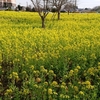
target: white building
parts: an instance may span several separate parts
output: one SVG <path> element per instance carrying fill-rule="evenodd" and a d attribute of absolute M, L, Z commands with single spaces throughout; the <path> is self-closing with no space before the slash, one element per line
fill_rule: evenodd
<path fill-rule="evenodd" d="M 6 7 L 11 8 L 15 8 L 16 6 L 16 0 L 0 0 L 0 8 L 8 8 Z"/>

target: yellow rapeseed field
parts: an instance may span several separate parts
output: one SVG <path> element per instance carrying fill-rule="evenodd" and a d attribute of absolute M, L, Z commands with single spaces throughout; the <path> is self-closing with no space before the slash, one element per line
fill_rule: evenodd
<path fill-rule="evenodd" d="M 67 13 L 61 13 L 61 20 L 58 21 L 56 18 L 52 20 L 52 12 L 48 15 L 45 22 L 47 28 L 43 29 L 41 27 L 41 19 L 37 13 L 27 12 L 0 11 L 0 100 L 82 100 L 80 99 L 89 100 L 99 100 L 100 98 L 100 41 L 100 13 L 72 13 L 68 15 Z"/>

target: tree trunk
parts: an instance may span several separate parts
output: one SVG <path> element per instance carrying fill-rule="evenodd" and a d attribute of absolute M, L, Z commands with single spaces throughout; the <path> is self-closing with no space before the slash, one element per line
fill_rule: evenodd
<path fill-rule="evenodd" d="M 60 20 L 60 11 L 58 11 L 58 20 Z"/>
<path fill-rule="evenodd" d="M 45 28 L 45 19 L 42 15 L 41 17 L 42 23 L 42 28 Z"/>
<path fill-rule="evenodd" d="M 68 16 L 69 14 L 69 9 L 68 11 Z"/>

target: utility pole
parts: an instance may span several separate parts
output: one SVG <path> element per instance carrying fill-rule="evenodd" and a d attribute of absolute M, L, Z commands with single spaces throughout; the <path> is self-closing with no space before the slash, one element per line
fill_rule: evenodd
<path fill-rule="evenodd" d="M 74 6 L 75 8 L 74 9 L 76 13 L 77 1 L 78 0 L 74 0 Z"/>
<path fill-rule="evenodd" d="M 26 2 L 26 6 L 28 7 L 28 2 Z"/>
<path fill-rule="evenodd" d="M 3 1 L 3 0 L 2 1 L 2 8 L 4 6 Z"/>
<path fill-rule="evenodd" d="M 77 0 L 75 0 L 75 6 L 77 6 Z"/>

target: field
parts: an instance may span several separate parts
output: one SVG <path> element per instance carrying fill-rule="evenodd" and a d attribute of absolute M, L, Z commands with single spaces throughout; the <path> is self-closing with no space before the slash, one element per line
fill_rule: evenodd
<path fill-rule="evenodd" d="M 45 24 L 46 24 L 46 28 L 44 29 L 41 28 L 41 22 L 40 18 L 37 13 L 19 12 L 12 12 L 0 11 L 0 100 L 100 100 L 100 14 L 96 13 L 79 13 L 75 14 L 75 13 L 71 14 L 63 13 L 61 15 L 61 20 L 52 19 L 52 12 L 47 16 Z"/>

